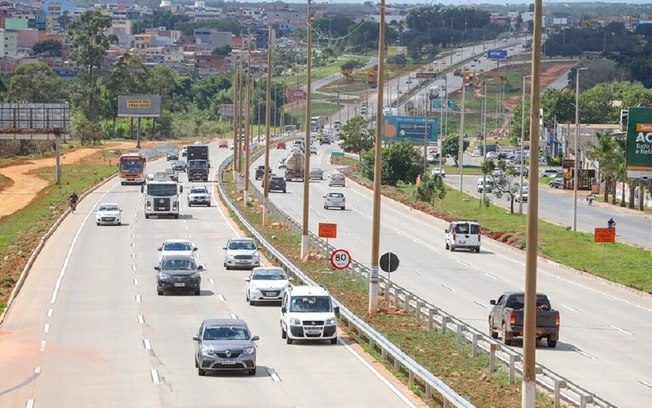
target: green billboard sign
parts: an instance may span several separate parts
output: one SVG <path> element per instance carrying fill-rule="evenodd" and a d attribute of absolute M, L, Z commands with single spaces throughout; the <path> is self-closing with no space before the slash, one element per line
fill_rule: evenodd
<path fill-rule="evenodd" d="M 637 179 L 647 179 L 652 178 L 652 108 L 648 107 L 630 107 L 627 129 L 626 158 L 626 169 L 628 178 Z"/>

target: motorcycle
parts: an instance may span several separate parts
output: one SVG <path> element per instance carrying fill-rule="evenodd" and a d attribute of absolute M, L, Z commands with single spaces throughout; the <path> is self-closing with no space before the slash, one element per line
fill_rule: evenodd
<path fill-rule="evenodd" d="M 616 224 L 616 222 L 612 219 L 611 218 L 608 222 L 608 227 L 611 228 L 615 228 Z"/>
<path fill-rule="evenodd" d="M 70 197 L 72 198 L 69 198 L 69 204 L 71 211 L 72 212 L 74 213 L 76 209 L 77 203 L 78 200 L 74 198 Z"/>

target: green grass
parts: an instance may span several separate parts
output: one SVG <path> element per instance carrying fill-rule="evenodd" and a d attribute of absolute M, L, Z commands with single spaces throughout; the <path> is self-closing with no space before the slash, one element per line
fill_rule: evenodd
<path fill-rule="evenodd" d="M 311 104 L 311 116 L 329 116 L 333 114 L 338 111 L 337 104 L 315 102 Z M 297 123 L 299 128 L 303 127 L 303 123 L 305 122 L 305 118 L 306 112 L 305 107 L 301 107 L 301 108 L 288 112 L 294 119 Z"/>
<path fill-rule="evenodd" d="M 355 57 L 349 56 L 342 56 L 344 57 L 339 57 L 334 61 L 324 66 L 317 67 L 315 66 L 312 67 L 312 80 L 315 81 L 341 71 L 341 66 L 348 61 L 357 61 L 364 65 L 368 62 L 368 58 Z M 306 85 L 307 76 L 305 71 L 283 77 L 283 82 L 287 84 L 290 87 L 302 87 Z"/>

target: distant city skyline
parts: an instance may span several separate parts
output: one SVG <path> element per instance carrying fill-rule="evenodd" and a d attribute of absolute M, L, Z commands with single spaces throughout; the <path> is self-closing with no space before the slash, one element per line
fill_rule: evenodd
<path fill-rule="evenodd" d="M 467 6 L 499 5 L 504 6 L 529 6 L 532 2 L 507 2 L 499 0 L 484 0 L 480 3 L 469 0 L 440 0 L 432 2 L 432 4 Z M 600 3 L 607 4 L 630 4 L 634 5 L 649 4 L 651 0 L 631 0 L 624 2 L 617 0 L 603 0 L 596 2 L 588 2 L 585 0 L 554 0 L 545 2 L 544 7 L 551 4 L 560 5 L 569 3 L 574 4 L 585 4 L 588 8 Z M 311 0 L 311 4 L 362 4 L 370 0 Z M 422 0 L 407 0 L 393 1 L 385 0 L 387 5 L 399 5 L 403 4 L 414 5 L 428 5 Z M 302 4 L 307 4 L 307 0 L 281 0 L 285 3 Z M 242 1 L 242 3 L 270 3 L 273 1 L 261 0 L 251 0 L 247 1 Z M 378 1 L 374 0 L 373 3 L 378 3 Z M 231 1 L 226 2 L 231 4 Z M 239 1 L 232 1 L 237 3 Z"/>

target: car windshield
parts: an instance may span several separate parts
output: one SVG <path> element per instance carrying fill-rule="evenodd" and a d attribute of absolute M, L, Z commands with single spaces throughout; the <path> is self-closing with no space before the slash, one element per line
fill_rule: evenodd
<path fill-rule="evenodd" d="M 207 162 L 203 160 L 192 160 L 188 162 L 188 168 L 191 169 L 206 169 L 207 167 Z"/>
<path fill-rule="evenodd" d="M 128 159 L 130 158 L 123 158 L 120 162 L 120 170 L 124 172 L 131 173 L 135 173 L 142 172 L 144 167 L 144 163 L 142 159 L 134 158 Z"/>
<path fill-rule="evenodd" d="M 285 274 L 282 270 L 257 270 L 252 275 L 252 280 L 286 280 L 287 278 Z"/>
<path fill-rule="evenodd" d="M 280 182 L 284 180 L 282 177 L 273 177 L 272 176 L 271 181 Z"/>
<path fill-rule="evenodd" d="M 193 249 L 189 242 L 169 242 L 164 244 L 163 249 L 163 250 L 168 251 L 189 251 Z"/>
<path fill-rule="evenodd" d="M 116 205 L 102 205 L 99 207 L 99 211 L 119 211 L 119 207 Z"/>
<path fill-rule="evenodd" d="M 196 269 L 194 261 L 190 259 L 166 259 L 162 262 L 161 269 L 164 270 L 178 270 L 191 271 Z"/>
<path fill-rule="evenodd" d="M 249 332 L 246 327 L 240 326 L 221 326 L 219 327 L 207 327 L 204 331 L 203 340 L 249 340 L 250 338 Z"/>
<path fill-rule="evenodd" d="M 330 312 L 332 309 L 331 304 L 331 300 L 329 296 L 293 296 L 290 301 L 290 312 Z"/>
<path fill-rule="evenodd" d="M 228 249 L 233 250 L 255 250 L 256 246 L 253 241 L 231 241 L 228 246 Z"/>
<path fill-rule="evenodd" d="M 331 198 L 342 198 L 345 196 L 341 193 L 329 193 L 328 197 Z"/>
<path fill-rule="evenodd" d="M 177 184 L 176 183 L 172 184 L 147 184 L 147 194 L 153 196 L 172 196 L 177 194 Z"/>
<path fill-rule="evenodd" d="M 192 194 L 202 194 L 207 193 L 207 190 L 204 188 L 192 188 L 190 192 Z"/>

